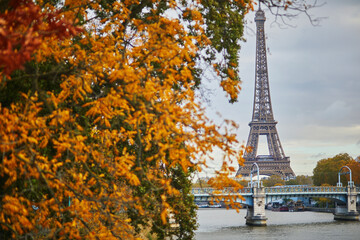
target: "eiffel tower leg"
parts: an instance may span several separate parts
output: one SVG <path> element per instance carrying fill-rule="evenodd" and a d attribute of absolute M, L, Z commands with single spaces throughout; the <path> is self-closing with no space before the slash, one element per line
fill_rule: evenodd
<path fill-rule="evenodd" d="M 271 134 L 267 134 L 267 141 L 269 153 L 271 156 L 275 156 L 275 151 L 274 142 L 271 136 Z"/>
<path fill-rule="evenodd" d="M 244 157 L 247 160 L 255 160 L 257 152 L 259 138 L 259 134 L 254 127 L 251 127 L 249 136 L 248 141 L 246 146 L 247 148 L 251 147 L 251 152 L 245 152 Z"/>

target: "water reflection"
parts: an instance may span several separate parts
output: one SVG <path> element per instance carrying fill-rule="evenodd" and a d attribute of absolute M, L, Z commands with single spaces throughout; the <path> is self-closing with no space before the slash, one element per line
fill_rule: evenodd
<path fill-rule="evenodd" d="M 329 213 L 305 212 L 277 212 L 267 211 L 266 215 L 268 218 L 267 227 L 250 227 L 245 225 L 245 220 L 246 210 L 241 210 L 239 214 L 235 210 L 215 209 L 199 209 L 198 214 L 198 219 L 200 225 L 196 235 L 196 240 L 204 240 L 221 239 L 225 240 L 236 239 L 297 239 L 343 239 L 356 240 L 360 239 L 360 222 L 339 222 L 333 220 L 333 215 Z"/>

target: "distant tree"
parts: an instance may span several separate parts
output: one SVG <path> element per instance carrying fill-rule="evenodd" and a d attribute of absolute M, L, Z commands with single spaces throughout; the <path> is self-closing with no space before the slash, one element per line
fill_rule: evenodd
<path fill-rule="evenodd" d="M 280 176 L 274 175 L 271 176 L 267 179 L 263 180 L 263 183 L 264 187 L 271 187 L 276 185 L 278 186 L 285 185 L 285 180 L 283 180 Z"/>
<path fill-rule="evenodd" d="M 299 185 L 313 185 L 313 180 L 311 176 L 300 175 L 296 177 L 296 181 L 297 180 Z"/>
<path fill-rule="evenodd" d="M 238 180 L 237 182 L 241 184 L 243 186 L 247 187 L 249 182 L 250 181 L 244 180 Z"/>
<path fill-rule="evenodd" d="M 321 187 L 328 187 L 333 186 L 327 183 L 323 183 L 322 185 L 321 183 Z"/>
<path fill-rule="evenodd" d="M 354 161 L 353 159 L 349 154 L 345 153 L 341 153 L 331 158 L 323 159 L 317 162 L 317 164 L 313 171 L 313 177 L 314 185 L 319 186 L 323 184 L 328 184 L 334 186 L 335 186 L 338 180 L 338 173 L 341 167 L 346 165 Z M 342 179 L 343 184 L 347 183 L 346 182 L 346 178 L 344 176 Z"/>
<path fill-rule="evenodd" d="M 356 185 L 360 185 L 360 162 L 356 161 L 352 161 L 346 165 L 352 170 L 352 180 Z M 346 176 L 347 180 L 351 180 L 349 179 L 349 175 Z"/>
<path fill-rule="evenodd" d="M 291 179 L 285 182 L 286 185 L 299 185 L 297 179 L 296 181 L 296 177 L 295 179 Z"/>
<path fill-rule="evenodd" d="M 312 185 L 313 183 L 312 177 L 303 175 L 298 175 L 295 179 L 291 179 L 285 182 L 286 185 Z"/>
<path fill-rule="evenodd" d="M 334 200 L 326 198 L 314 198 L 314 199 L 316 202 L 317 203 L 316 206 L 322 208 L 334 207 Z"/>

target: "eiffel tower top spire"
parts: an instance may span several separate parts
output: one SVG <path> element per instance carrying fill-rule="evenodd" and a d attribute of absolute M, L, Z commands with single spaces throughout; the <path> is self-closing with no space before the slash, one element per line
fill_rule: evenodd
<path fill-rule="evenodd" d="M 264 121 L 274 121 L 273 113 L 272 109 L 268 77 L 268 72 L 266 50 L 265 34 L 264 23 L 266 19 L 263 9 L 262 11 L 260 7 L 257 11 L 255 17 L 256 26 L 257 30 L 256 41 L 256 59 L 255 80 L 255 84 L 254 103 L 252 120 L 253 122 Z"/>

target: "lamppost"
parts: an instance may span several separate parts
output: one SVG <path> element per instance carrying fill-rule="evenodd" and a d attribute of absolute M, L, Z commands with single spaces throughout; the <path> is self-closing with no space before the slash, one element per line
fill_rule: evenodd
<path fill-rule="evenodd" d="M 260 187 L 260 180 L 259 167 L 257 163 L 253 163 L 252 167 L 251 168 L 250 174 L 251 182 L 250 184 L 252 184 L 249 186 L 253 187 L 253 173 L 257 173 L 257 184 L 259 189 Z M 255 166 L 255 170 L 254 168 Z"/>
<path fill-rule="evenodd" d="M 348 185 L 349 187 L 353 187 L 354 186 L 354 182 L 352 180 L 352 173 L 351 169 L 347 166 L 343 166 L 343 168 L 342 166 L 338 173 L 338 180 L 337 187 L 341 187 L 343 186 L 341 182 L 340 181 L 340 175 L 345 175 L 349 174 L 350 176 L 350 180 L 349 178 Z M 347 170 L 349 171 L 344 172 L 340 172 L 345 168 L 349 169 Z"/>

